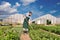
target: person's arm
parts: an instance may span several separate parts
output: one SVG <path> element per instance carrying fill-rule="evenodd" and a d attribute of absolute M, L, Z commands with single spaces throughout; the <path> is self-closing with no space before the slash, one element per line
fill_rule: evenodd
<path fill-rule="evenodd" d="M 32 23 L 30 19 L 29 20 L 29 24 L 31 24 Z"/>

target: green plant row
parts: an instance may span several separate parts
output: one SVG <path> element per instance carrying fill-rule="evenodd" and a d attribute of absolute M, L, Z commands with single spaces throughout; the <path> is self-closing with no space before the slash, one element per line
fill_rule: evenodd
<path fill-rule="evenodd" d="M 21 32 L 21 28 L 19 27 L 11 28 L 11 26 L 1 26 L 0 29 L 0 40 L 20 40 L 19 36 Z"/>
<path fill-rule="evenodd" d="M 60 36 L 55 35 L 48 32 L 47 32 L 40 30 L 30 30 L 30 33 L 29 33 L 32 40 L 60 40 Z"/>
<path fill-rule="evenodd" d="M 40 25 L 32 24 L 33 29 L 37 30 L 35 29 L 41 29 L 51 32 L 58 34 L 60 34 L 60 26 L 55 26 L 57 25 L 53 26 L 48 26 Z"/>
<path fill-rule="evenodd" d="M 43 25 L 36 25 L 36 24 L 33 24 L 29 26 L 29 33 L 32 40 L 60 40 L 60 36 L 53 34 L 49 32 L 44 31 L 40 29 L 43 29 L 44 26 L 46 29 L 49 29 L 49 28 L 46 28 L 51 26 L 47 26 L 47 27 Z M 50 31 L 50 30 L 53 30 L 55 26 L 53 26 L 51 27 L 52 29 L 49 30 Z M 53 27 L 53 28 L 52 27 Z M 45 29 L 44 29 L 45 30 Z"/>

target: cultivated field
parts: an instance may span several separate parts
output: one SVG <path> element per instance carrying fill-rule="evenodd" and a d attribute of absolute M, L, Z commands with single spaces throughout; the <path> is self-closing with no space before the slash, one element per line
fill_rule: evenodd
<path fill-rule="evenodd" d="M 6 26 L 0 26 L 0 40 L 20 40 L 20 36 L 22 29 L 22 27 L 16 26 L 18 27 Z"/>
<path fill-rule="evenodd" d="M 29 33 L 32 40 L 60 40 L 60 25 L 51 26 L 47 26 L 41 25 L 32 24 L 29 28 Z"/>
<path fill-rule="evenodd" d="M 54 25 L 50 26 L 46 26 L 42 25 L 33 24 L 29 26 L 29 36 L 30 36 L 32 40 L 60 40 L 60 25 L 56 25 L 52 26 Z M 20 40 L 20 36 L 22 32 L 22 27 L 19 25 L 13 27 L 11 26 L 0 26 L 0 40 Z M 27 35 L 26 34 L 26 36 L 27 36 Z"/>

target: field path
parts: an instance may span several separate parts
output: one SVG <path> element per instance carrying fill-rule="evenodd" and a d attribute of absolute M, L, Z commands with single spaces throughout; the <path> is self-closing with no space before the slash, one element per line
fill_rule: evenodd
<path fill-rule="evenodd" d="M 29 34 L 21 34 L 20 39 L 21 40 L 31 40 L 31 37 L 30 39 Z"/>

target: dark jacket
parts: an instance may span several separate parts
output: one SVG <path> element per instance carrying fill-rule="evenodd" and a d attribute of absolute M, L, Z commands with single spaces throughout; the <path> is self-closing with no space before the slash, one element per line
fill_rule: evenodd
<path fill-rule="evenodd" d="M 28 17 L 27 16 L 24 20 L 23 24 L 23 28 L 28 28 L 29 24 L 28 22 L 30 18 Z"/>

